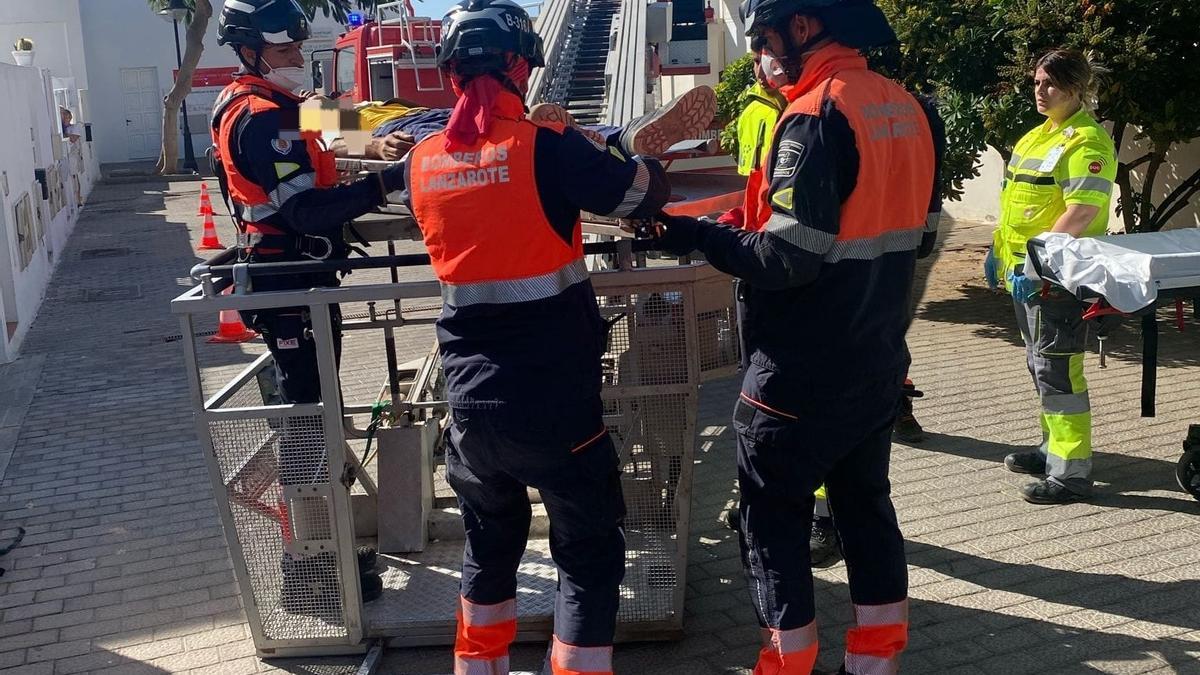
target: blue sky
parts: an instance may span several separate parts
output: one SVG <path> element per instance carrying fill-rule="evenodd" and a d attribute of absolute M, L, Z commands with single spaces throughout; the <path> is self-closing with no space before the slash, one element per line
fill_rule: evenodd
<path fill-rule="evenodd" d="M 414 0 L 414 7 L 418 15 L 434 17 L 439 18 L 445 14 L 449 7 L 458 2 L 458 0 Z M 517 0 L 521 4 L 531 4 L 537 0 Z M 536 15 L 536 11 L 530 10 L 530 15 Z"/>

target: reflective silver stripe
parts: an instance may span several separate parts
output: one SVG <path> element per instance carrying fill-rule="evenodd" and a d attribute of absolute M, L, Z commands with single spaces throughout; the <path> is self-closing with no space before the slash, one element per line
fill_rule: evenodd
<path fill-rule="evenodd" d="M 1039 171 L 1045 160 L 1043 159 L 1034 158 L 1032 159 L 1027 159 L 1021 162 L 1017 168 L 1021 170 Z"/>
<path fill-rule="evenodd" d="M 941 217 L 941 211 L 928 213 L 927 216 L 923 231 L 927 233 L 932 232 L 937 232 Z"/>
<path fill-rule="evenodd" d="M 649 185 L 649 171 L 644 161 L 638 158 L 632 160 L 636 165 L 636 171 L 632 185 L 626 192 L 622 201 L 610 215 L 616 217 L 626 217 L 641 205 L 645 198 Z"/>
<path fill-rule="evenodd" d="M 773 212 L 765 227 L 766 232 L 782 239 L 803 250 L 823 256 L 835 243 L 836 235 L 803 225 L 794 218 L 787 215 Z"/>
<path fill-rule="evenodd" d="M 1022 156 L 1017 154 L 1014 152 L 1011 156 L 1009 161 L 1007 165 L 1010 168 L 1015 168 L 1019 166 L 1023 158 Z"/>
<path fill-rule="evenodd" d="M 1068 485 L 1067 480 L 1087 481 L 1090 475 L 1092 467 L 1092 459 L 1065 459 L 1047 451 L 1045 458 L 1046 462 L 1046 471 L 1047 475 L 1056 479 L 1060 482 Z"/>
<path fill-rule="evenodd" d="M 762 629 L 764 646 L 771 646 L 780 654 L 791 654 L 804 651 L 817 644 L 818 636 L 817 626 L 815 620 L 800 628 L 784 630 L 776 629 Z"/>
<path fill-rule="evenodd" d="M 459 284 L 442 282 L 442 298 L 445 303 L 457 307 L 461 307 L 478 304 L 507 304 L 525 302 L 547 298 L 558 294 L 573 285 L 587 279 L 589 275 L 583 259 L 571 262 L 555 271 L 540 275 L 521 279 L 497 281 L 488 281 Z"/>
<path fill-rule="evenodd" d="M 1090 402 L 1087 390 L 1079 393 L 1043 395 L 1041 399 L 1042 408 L 1048 414 L 1072 415 L 1090 412 Z"/>
<path fill-rule="evenodd" d="M 493 625 L 516 619 L 515 598 L 499 603 L 487 605 L 473 603 L 467 599 L 460 596 L 460 604 L 464 622 L 467 626 L 476 627 Z"/>
<path fill-rule="evenodd" d="M 487 660 L 473 659 L 467 659 L 455 656 L 455 666 L 454 675 L 509 675 L 509 656 L 505 656 Z"/>
<path fill-rule="evenodd" d="M 826 263 L 834 263 L 844 259 L 867 260 L 873 260 L 884 254 L 917 249 L 923 235 L 923 228 L 888 231 L 876 237 L 865 239 L 835 241 L 823 258 Z"/>
<path fill-rule="evenodd" d="M 224 6 L 230 9 L 243 12 L 250 14 L 252 14 L 257 10 L 254 6 L 239 0 L 226 0 Z"/>
<path fill-rule="evenodd" d="M 852 675 L 896 675 L 899 671 L 899 661 L 897 657 L 889 659 L 880 657 L 858 654 L 854 654 L 847 652 L 845 656 L 845 672 Z"/>
<path fill-rule="evenodd" d="M 553 641 L 551 657 L 556 670 L 560 668 L 574 671 L 595 672 L 612 672 L 612 646 L 592 647 L 581 647 L 570 645 L 561 641 L 555 636 Z"/>
<path fill-rule="evenodd" d="M 897 624 L 908 624 L 908 600 L 906 599 L 898 602 L 880 605 L 854 605 L 855 618 L 858 626 L 875 626 Z"/>
<path fill-rule="evenodd" d="M 262 204 L 260 205 L 243 205 L 241 215 L 242 219 L 248 222 L 260 222 L 278 213 L 278 209 L 273 204 Z"/>
<path fill-rule="evenodd" d="M 1106 195 L 1110 195 L 1113 188 L 1113 182 L 1105 178 L 1088 176 L 1090 177 L 1068 179 L 1059 183 L 1065 193 L 1071 193 L 1081 190 L 1085 190 L 1102 193 Z"/>
<path fill-rule="evenodd" d="M 300 193 L 315 188 L 316 175 L 314 171 L 298 175 L 286 181 L 279 183 L 275 189 L 270 194 L 271 203 L 275 206 L 279 207 L 286 203 L 288 199 Z"/>

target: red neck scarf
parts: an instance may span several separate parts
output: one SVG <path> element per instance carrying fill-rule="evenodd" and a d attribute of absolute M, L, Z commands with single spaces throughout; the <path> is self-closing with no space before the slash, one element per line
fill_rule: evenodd
<path fill-rule="evenodd" d="M 452 78 L 451 82 L 454 92 L 460 96 L 447 123 L 445 149 L 449 150 L 455 146 L 472 146 L 490 130 L 492 120 L 495 116 L 510 117 L 520 117 L 524 112 L 523 101 L 502 84 L 501 80 L 492 75 L 479 75 L 470 80 L 464 87 L 457 78 Z M 505 75 L 521 92 L 527 89 L 530 70 L 527 60 L 516 57 Z"/>

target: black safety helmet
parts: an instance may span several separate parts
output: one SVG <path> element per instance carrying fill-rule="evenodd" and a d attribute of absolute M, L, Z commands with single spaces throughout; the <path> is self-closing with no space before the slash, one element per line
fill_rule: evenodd
<path fill-rule="evenodd" d="M 511 53 L 525 58 L 531 68 L 545 66 L 542 38 L 534 30 L 532 20 L 524 9 L 512 0 L 463 0 L 459 4 L 452 6 L 442 20 L 441 39 L 436 51 L 438 65 L 448 71 L 452 62 L 467 66 L 467 70 L 478 70 L 469 66 L 473 60 L 486 67 L 498 65 L 502 70 L 506 53 Z"/>
<path fill-rule="evenodd" d="M 745 27 L 745 34 L 749 35 L 765 26 L 778 27 L 796 13 L 810 15 L 822 20 L 827 36 L 844 45 L 858 49 L 877 47 L 896 42 L 897 37 L 886 17 L 873 0 L 746 0 L 739 6 L 739 13 Z"/>
<path fill-rule="evenodd" d="M 269 44 L 285 44 L 307 40 L 310 35 L 308 18 L 296 0 L 226 0 L 219 19 L 218 44 L 223 45 L 245 46 L 258 51 Z"/>

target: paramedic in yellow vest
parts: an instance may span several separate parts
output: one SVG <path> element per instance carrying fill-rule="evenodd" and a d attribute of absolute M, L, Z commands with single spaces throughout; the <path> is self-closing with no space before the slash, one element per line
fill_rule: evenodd
<path fill-rule="evenodd" d="M 1083 365 L 1087 328 L 1082 316 L 1082 303 L 1070 294 L 1022 275 L 1028 239 L 1046 232 L 1066 232 L 1076 237 L 1105 235 L 1117 165 L 1113 141 L 1088 110 L 1093 72 L 1085 56 L 1075 50 L 1055 50 L 1040 58 L 1034 73 L 1036 109 L 1048 119 L 1016 144 L 1007 168 L 1001 200 L 1001 217 L 984 268 L 990 286 L 1002 284 L 1012 294 L 1017 321 L 1026 346 L 1027 362 L 1041 400 L 1042 443 L 1037 449 L 1008 455 L 1004 464 L 1013 472 L 1046 476 L 1022 489 L 1023 499 L 1036 504 L 1060 504 L 1088 499 L 1092 492 L 1092 450 L 1090 406 Z"/>
<path fill-rule="evenodd" d="M 770 151 L 772 138 L 775 126 L 781 112 L 786 106 L 786 99 L 767 81 L 761 68 L 759 55 L 755 53 L 753 66 L 755 81 L 744 95 L 750 100 L 737 119 L 738 155 L 738 174 L 747 176 L 760 165 L 763 157 Z"/>

